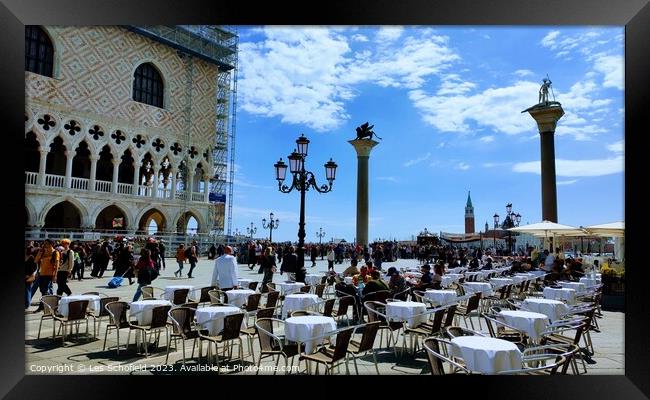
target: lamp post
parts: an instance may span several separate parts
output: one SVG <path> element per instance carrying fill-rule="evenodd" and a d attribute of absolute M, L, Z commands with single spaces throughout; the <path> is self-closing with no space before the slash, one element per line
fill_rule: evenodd
<path fill-rule="evenodd" d="M 324 257 L 323 254 L 322 247 L 321 242 L 322 244 L 322 239 L 326 234 L 327 233 L 322 230 L 322 226 L 321 228 L 320 226 L 319 231 L 320 232 L 316 232 L 316 235 L 319 239 L 319 247 L 321 254 L 321 259 L 322 261 Z"/>
<path fill-rule="evenodd" d="M 499 224 L 499 215 L 495 213 L 493 217 L 494 221 L 493 238 L 493 245 L 495 253 L 496 253 L 496 229 L 498 228 Z"/>
<path fill-rule="evenodd" d="M 299 268 L 304 267 L 304 256 L 305 222 L 305 192 L 311 188 L 320 193 L 326 193 L 332 190 L 332 186 L 335 179 L 337 164 L 331 159 L 324 165 L 327 180 L 329 185 L 318 186 L 315 177 L 313 173 L 305 169 L 305 159 L 308 154 L 308 146 L 310 141 L 303 134 L 296 140 L 297 148 L 288 157 L 290 171 L 292 175 L 292 180 L 290 186 L 283 184 L 286 176 L 287 166 L 281 159 L 274 165 L 279 192 L 289 193 L 294 189 L 300 192 L 300 215 L 298 235 L 298 247 L 297 251 Z"/>
<path fill-rule="evenodd" d="M 274 220 L 274 215 L 271 211 L 270 216 L 270 218 L 267 225 L 267 222 L 265 218 L 262 220 L 263 224 L 263 229 L 269 229 L 270 231 L 269 240 L 272 244 L 272 231 L 277 228 L 279 223 L 279 219 L 275 218 Z"/>
<path fill-rule="evenodd" d="M 512 211 L 512 203 L 508 203 L 506 206 L 506 210 L 507 214 L 504 220 L 502 225 L 502 229 L 508 229 L 519 226 L 521 219 L 521 215 Z M 508 249 L 510 255 L 513 251 L 513 241 L 511 231 L 508 230 Z"/>
<path fill-rule="evenodd" d="M 254 225 L 252 221 L 249 228 L 248 226 L 246 229 L 247 233 L 250 237 L 251 241 L 253 239 L 253 235 L 257 232 L 257 229 Z"/>

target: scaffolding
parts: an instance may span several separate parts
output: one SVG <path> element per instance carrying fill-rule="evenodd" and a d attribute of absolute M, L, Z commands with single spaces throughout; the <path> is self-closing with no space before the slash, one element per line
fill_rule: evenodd
<path fill-rule="evenodd" d="M 214 175 L 210 181 L 209 193 L 211 226 L 209 231 L 212 236 L 219 237 L 223 236 L 226 225 L 228 237 L 230 237 L 232 226 L 232 210 L 235 152 L 236 110 L 237 103 L 236 96 L 237 78 L 236 74 L 237 64 L 238 36 L 235 27 L 211 25 L 181 25 L 177 26 L 129 26 L 130 30 L 167 45 L 191 57 L 196 57 L 217 65 L 219 70 L 217 79 L 215 140 L 212 152 Z M 224 219 L 227 192 L 228 194 L 228 204 L 227 223 Z M 230 165 L 228 165 L 228 146 L 230 142 Z M 191 71 L 188 79 L 191 86 Z M 228 124 L 230 116 L 232 124 Z"/>

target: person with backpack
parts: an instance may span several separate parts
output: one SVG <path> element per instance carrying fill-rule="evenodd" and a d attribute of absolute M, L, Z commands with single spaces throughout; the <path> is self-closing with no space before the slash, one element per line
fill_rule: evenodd
<path fill-rule="evenodd" d="M 68 278 L 71 274 L 74 266 L 74 259 L 75 253 L 70 247 L 71 240 L 66 238 L 60 241 L 63 248 L 60 264 L 56 275 L 57 283 L 57 295 L 60 296 L 64 293 L 69 296 L 73 293 L 67 284 Z"/>
<path fill-rule="evenodd" d="M 84 261 L 86 257 L 83 246 L 78 242 L 76 242 L 73 248 L 74 254 L 74 264 L 72 272 L 72 278 L 73 280 L 76 276 L 80 282 L 83 279 L 84 267 Z"/>
<path fill-rule="evenodd" d="M 161 240 L 158 242 L 158 246 L 160 261 L 162 265 L 162 269 L 165 270 L 166 268 L 165 257 L 165 253 L 166 249 L 164 245 L 164 241 L 162 240 Z"/>
<path fill-rule="evenodd" d="M 176 251 L 176 259 L 179 266 L 179 269 L 173 274 L 177 277 L 182 277 L 182 270 L 184 265 L 184 261 L 186 260 L 185 252 L 185 248 L 184 244 L 180 243 Z"/>
<path fill-rule="evenodd" d="M 53 248 L 53 243 L 50 239 L 46 239 L 43 243 L 42 247 L 36 256 L 34 261 L 39 267 L 39 275 L 38 279 L 40 292 L 42 296 L 52 294 L 51 284 L 54 278 L 57 274 L 57 272 L 60 262 L 60 253 Z M 43 305 L 41 302 L 37 311 L 43 310 Z"/>
<path fill-rule="evenodd" d="M 190 264 L 190 269 L 188 273 L 188 278 L 193 278 L 192 273 L 195 267 L 198 260 L 198 251 L 197 244 L 196 240 L 193 240 L 191 246 L 186 249 L 185 254 L 186 258 L 189 260 Z"/>

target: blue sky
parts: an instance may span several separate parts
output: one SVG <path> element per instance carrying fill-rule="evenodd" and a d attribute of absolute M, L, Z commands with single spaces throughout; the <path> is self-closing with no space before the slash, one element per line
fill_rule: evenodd
<path fill-rule="evenodd" d="M 559 121 L 555 136 L 559 223 L 578 226 L 618 221 L 624 218 L 623 150 L 624 146 L 624 27 L 248 27 L 240 29 L 236 164 L 232 226 L 242 231 L 254 221 L 260 238 L 265 235 L 260 220 L 273 211 L 281 223 L 273 235 L 276 240 L 297 240 L 299 193 L 279 193 L 272 165 L 281 157 L 286 160 L 301 132 L 311 140 L 307 166 L 324 184 L 324 163 L 331 157 L 340 165 L 332 193 L 306 193 L 307 241 L 317 241 L 315 234 L 321 226 L 329 238 L 355 239 L 356 155 L 348 141 L 355 137 L 355 128 L 368 120 L 382 139 L 370 157 L 370 238 L 410 239 L 425 227 L 431 231 L 464 232 L 464 205 L 470 189 L 479 231 L 495 212 L 503 216 L 508 201 L 522 217 L 522 223 L 541 221 L 541 188 L 539 166 L 539 135 L 532 117 L 520 112 L 537 103 L 542 77 L 550 76 L 555 99 L 563 104 L 566 115 Z"/>

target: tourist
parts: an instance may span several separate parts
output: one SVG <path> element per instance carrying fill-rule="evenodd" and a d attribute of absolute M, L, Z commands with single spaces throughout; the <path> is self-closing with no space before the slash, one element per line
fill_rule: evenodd
<path fill-rule="evenodd" d="M 316 259 L 318 255 L 318 250 L 317 246 L 313 245 L 312 245 L 310 249 L 310 257 L 312 264 L 311 268 L 316 266 Z"/>
<path fill-rule="evenodd" d="M 356 258 L 352 258 L 351 261 L 351 266 L 347 268 L 342 272 L 342 276 L 345 277 L 350 277 L 359 274 L 360 272 L 357 266 L 358 262 Z"/>
<path fill-rule="evenodd" d="M 73 293 L 67 284 L 68 279 L 72 272 L 74 265 L 74 251 L 70 247 L 71 240 L 66 238 L 61 240 L 61 260 L 56 274 L 57 288 L 56 294 L 61 297 L 64 293 L 69 296 Z"/>
<path fill-rule="evenodd" d="M 374 270 L 371 274 L 371 278 L 364 287 L 362 291 L 362 295 L 365 296 L 371 293 L 379 291 L 390 291 L 390 289 L 386 283 L 381 279 L 381 274 L 378 270 Z"/>
<path fill-rule="evenodd" d="M 232 254 L 233 250 L 231 246 L 226 246 L 224 249 L 224 254 L 216 259 L 212 277 L 212 286 L 218 286 L 223 291 L 237 288 L 238 284 L 237 263 L 235 258 Z"/>
<path fill-rule="evenodd" d="M 334 270 L 335 253 L 333 248 L 334 247 L 330 245 L 328 248 L 327 255 L 328 267 L 328 271 L 333 270 Z"/>
<path fill-rule="evenodd" d="M 551 272 L 552 268 L 555 263 L 555 258 L 553 254 L 549 254 L 549 252 L 546 248 L 543 253 L 544 262 L 543 263 L 543 267 L 539 268 L 547 272 Z"/>
<path fill-rule="evenodd" d="M 134 275 L 133 270 L 134 262 L 133 249 L 132 245 L 128 244 L 121 248 L 114 261 L 115 269 L 114 277 L 125 277 L 129 280 L 129 285 L 133 285 L 133 279 Z"/>
<path fill-rule="evenodd" d="M 418 290 L 422 291 L 431 288 L 433 284 L 433 277 L 431 273 L 431 268 L 429 264 L 424 264 L 421 268 L 422 275 L 417 283 L 412 286 L 412 290 Z"/>
<path fill-rule="evenodd" d="M 374 260 L 374 264 L 376 265 L 376 269 L 381 271 L 381 267 L 383 260 L 384 256 L 383 247 L 382 245 L 377 245 L 376 249 L 372 255 L 372 259 Z"/>
<path fill-rule="evenodd" d="M 444 274 L 444 264 L 440 262 L 439 262 L 435 265 L 434 270 L 434 274 L 432 278 L 432 288 L 437 290 L 441 290 L 442 288 L 442 277 Z"/>
<path fill-rule="evenodd" d="M 109 244 L 107 241 L 103 241 L 101 245 L 97 246 L 96 250 L 93 256 L 93 269 L 90 275 L 96 278 L 101 278 L 106 269 L 111 258 L 111 254 L 109 250 Z"/>
<path fill-rule="evenodd" d="M 166 267 L 165 258 L 165 253 L 166 249 L 164 245 L 164 241 L 162 240 L 160 240 L 158 244 L 158 248 L 159 252 L 160 260 L 162 264 L 162 268 L 164 271 Z"/>
<path fill-rule="evenodd" d="M 42 247 L 36 256 L 34 261 L 39 267 L 39 288 L 42 296 L 52 294 L 52 289 L 51 285 L 54 278 L 57 274 L 58 267 L 60 263 L 60 255 L 58 251 L 54 250 L 53 243 L 50 239 L 46 239 L 43 243 Z M 42 302 L 39 306 L 39 310 L 43 309 Z"/>
<path fill-rule="evenodd" d="M 256 252 L 256 248 L 255 243 L 251 242 L 248 247 L 248 261 L 247 259 L 249 270 L 253 270 L 254 267 L 257 263 Z"/>
<path fill-rule="evenodd" d="M 179 268 L 174 274 L 177 277 L 182 277 L 182 270 L 186 259 L 185 254 L 185 248 L 184 244 L 180 243 L 176 251 L 176 260 L 178 264 Z"/>
<path fill-rule="evenodd" d="M 34 250 L 33 246 L 27 246 L 25 253 L 25 288 L 26 286 L 25 295 L 25 310 L 31 305 L 32 293 L 32 286 L 36 278 L 37 265 L 35 261 Z"/>
<path fill-rule="evenodd" d="M 292 246 L 288 248 L 288 254 L 286 254 L 281 264 L 280 271 L 281 275 L 286 272 L 288 276 L 289 280 L 296 281 L 297 279 L 296 275 L 298 268 L 298 259 L 295 253 L 295 248 Z"/>
<path fill-rule="evenodd" d="M 151 251 L 145 248 L 141 250 L 140 257 L 135 267 L 135 272 L 137 277 L 138 285 L 132 301 L 137 301 L 140 297 L 142 293 L 142 287 L 150 285 L 153 280 L 158 276 L 158 272 L 156 270 L 152 259 L 151 258 Z"/>
<path fill-rule="evenodd" d="M 488 257 L 484 265 L 481 269 L 482 270 L 492 270 L 493 268 L 492 261 L 493 263 L 492 257 Z"/>
<path fill-rule="evenodd" d="M 210 260 L 215 259 L 215 257 L 217 250 L 216 246 L 213 244 L 212 243 L 208 251 L 208 259 Z"/>
<path fill-rule="evenodd" d="M 266 288 L 266 285 L 271 282 L 273 278 L 273 274 L 276 270 L 275 256 L 273 256 L 271 247 L 267 247 L 261 259 L 261 269 L 264 274 L 262 282 L 262 288 Z"/>
<path fill-rule="evenodd" d="M 400 293 L 404 291 L 408 288 L 404 277 L 399 274 L 398 270 L 394 267 L 389 267 L 386 275 L 390 278 L 388 285 L 392 295 Z"/>
<path fill-rule="evenodd" d="M 186 258 L 187 256 L 189 263 L 190 261 L 190 269 L 188 273 L 188 278 L 193 278 L 192 273 L 195 267 L 198 260 L 198 248 L 196 240 L 193 240 L 191 245 L 186 251 Z"/>
<path fill-rule="evenodd" d="M 473 257 L 469 263 L 469 270 L 473 270 L 475 271 L 479 269 L 480 267 L 479 257 Z"/>

